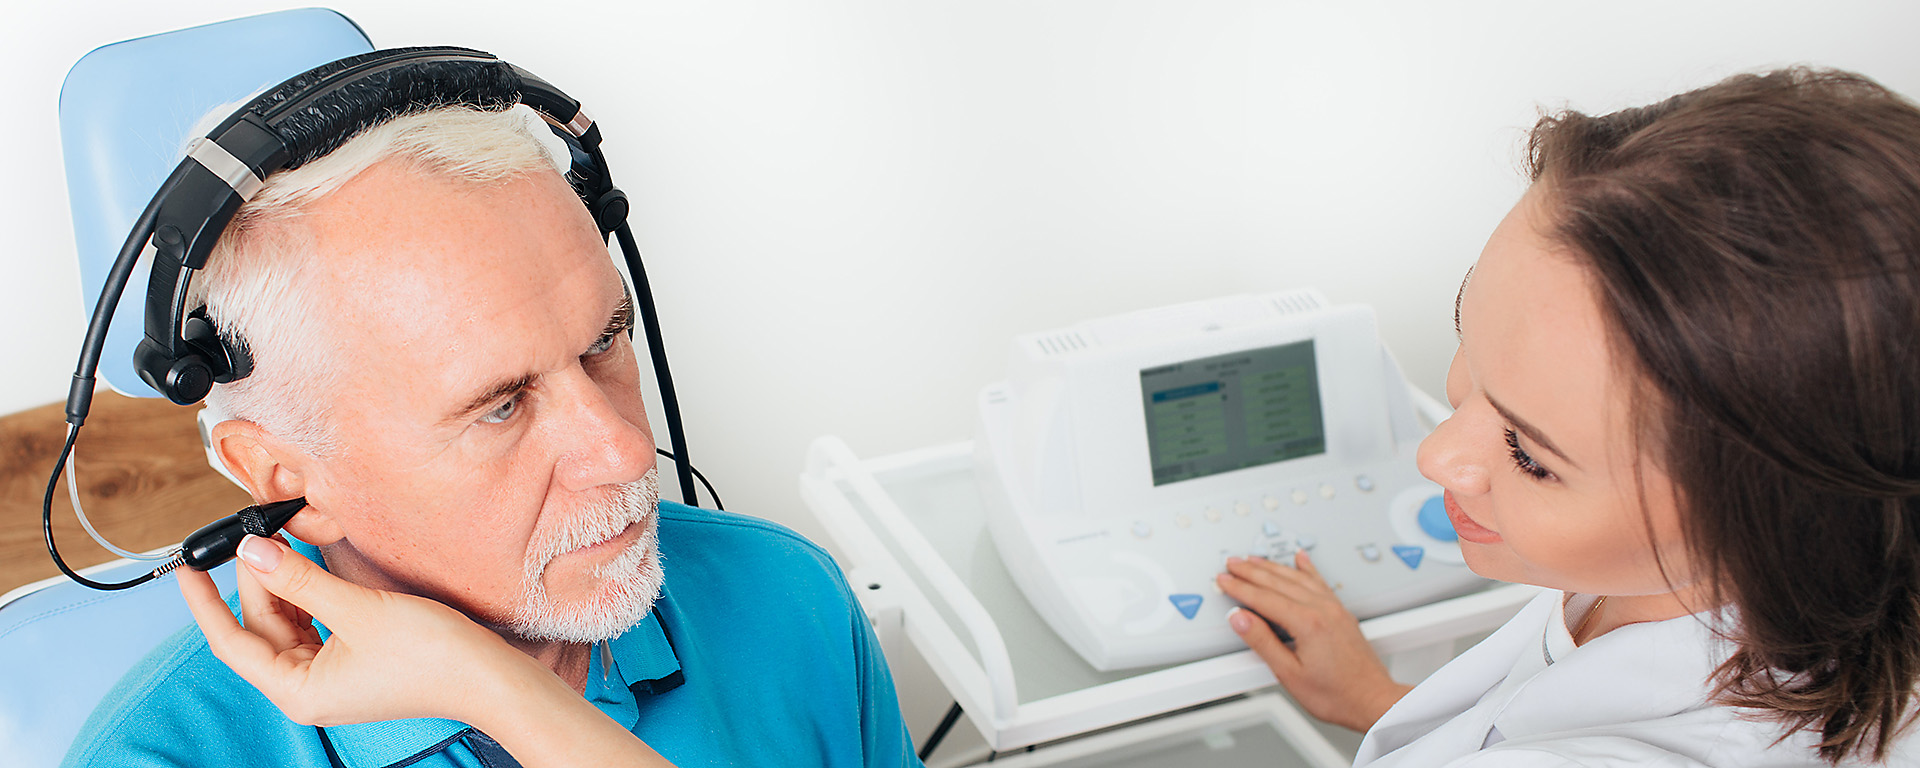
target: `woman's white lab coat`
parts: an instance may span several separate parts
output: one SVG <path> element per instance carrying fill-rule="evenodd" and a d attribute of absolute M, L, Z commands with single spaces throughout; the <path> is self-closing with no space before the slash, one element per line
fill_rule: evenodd
<path fill-rule="evenodd" d="M 1768 768 L 1775 766 L 1825 766 L 1812 747 L 1817 739 L 1804 731 L 1776 744 L 1783 728 L 1772 722 L 1740 716 L 1741 710 L 1707 703 L 1709 674 L 1732 650 L 1696 616 L 1624 626 L 1576 648 L 1566 625 L 1562 592 L 1548 591 L 1528 604 L 1501 629 L 1432 675 L 1392 707 L 1365 736 L 1355 762 L 1356 768 L 1481 768 L 1583 766 L 1590 768 L 1625 766 Z M 1890 757 L 1887 766 L 1920 766 L 1912 737 L 1899 755 Z M 1592 599 L 1575 596 L 1568 610 L 1579 617 Z"/>

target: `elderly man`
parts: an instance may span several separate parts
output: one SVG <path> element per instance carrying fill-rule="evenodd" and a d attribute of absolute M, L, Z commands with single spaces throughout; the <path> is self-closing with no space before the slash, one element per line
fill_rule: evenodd
<path fill-rule="evenodd" d="M 258 500 L 306 497 L 310 505 L 286 526 L 329 571 L 361 585 L 424 596 L 451 606 L 547 666 L 611 718 L 679 765 L 915 765 L 887 668 L 864 617 L 827 554 L 804 539 L 768 522 L 657 501 L 654 441 L 644 412 L 631 342 L 632 304 L 592 221 L 557 169 L 563 166 L 522 113 L 443 108 L 401 117 L 366 130 L 319 161 L 271 176 L 222 237 L 200 282 L 213 321 L 253 350 L 255 375 L 215 390 L 209 404 L 230 417 L 211 430 L 216 453 Z M 298 725 L 212 655 L 200 630 L 189 627 L 136 666 L 95 712 L 67 758 L 70 766 L 495 766 L 506 757 L 485 735 L 448 720 L 404 720 L 321 728 Z"/>

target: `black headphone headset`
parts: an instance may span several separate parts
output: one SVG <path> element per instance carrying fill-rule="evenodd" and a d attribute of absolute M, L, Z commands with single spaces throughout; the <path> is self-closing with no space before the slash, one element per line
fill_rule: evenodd
<path fill-rule="evenodd" d="M 188 307 L 190 283 L 239 207 L 259 191 L 264 179 L 276 171 L 294 169 L 329 153 L 362 130 L 404 114 L 441 106 L 460 105 L 499 111 L 523 103 L 535 110 L 567 145 L 571 155 L 569 180 L 605 238 L 616 236 L 631 277 L 662 400 L 672 451 L 659 451 L 674 461 L 683 500 L 698 504 L 679 413 L 650 288 L 626 218 L 630 208 L 625 194 L 613 186 L 600 146 L 601 132 L 573 98 L 534 75 L 482 51 L 453 47 L 416 47 L 375 51 L 335 61 L 300 74 L 258 96 L 194 142 L 138 218 L 111 269 L 89 326 L 67 402 L 68 436 L 47 488 L 42 528 L 50 553 L 63 574 L 97 589 L 119 589 L 142 583 L 184 564 L 203 571 L 229 559 L 243 534 L 272 535 L 304 505 L 285 502 L 259 505 L 206 527 L 187 539 L 181 553 L 149 574 L 124 583 L 106 584 L 84 578 L 65 565 L 54 544 L 51 522 L 52 494 L 90 407 L 96 372 L 110 321 L 132 272 L 143 254 L 153 258 L 144 318 L 145 335 L 134 352 L 134 366 L 142 379 L 173 402 L 186 406 L 203 400 L 214 384 L 235 382 L 251 374 L 254 363 L 244 341 L 215 329 L 202 307 Z"/>

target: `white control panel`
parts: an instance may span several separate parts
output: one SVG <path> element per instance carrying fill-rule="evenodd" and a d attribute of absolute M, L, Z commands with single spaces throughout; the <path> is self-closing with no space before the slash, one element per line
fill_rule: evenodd
<path fill-rule="evenodd" d="M 1347 607 L 1363 619 L 1463 593 L 1485 584 L 1465 568 L 1437 488 L 1420 477 L 1413 463 L 1416 446 L 1424 434 L 1400 370 L 1378 341 L 1371 310 L 1362 306 L 1330 307 L 1316 292 L 1229 297 L 1130 314 L 1015 339 L 1008 381 L 982 392 L 976 452 L 992 535 L 1012 575 L 1041 616 L 1096 669 L 1107 670 L 1186 661 L 1244 647 L 1224 621 L 1232 602 L 1214 586 L 1228 556 L 1256 554 L 1284 562 L 1306 549 Z"/>

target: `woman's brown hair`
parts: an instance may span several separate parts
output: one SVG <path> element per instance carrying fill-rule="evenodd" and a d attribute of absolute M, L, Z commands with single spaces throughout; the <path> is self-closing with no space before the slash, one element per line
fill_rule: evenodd
<path fill-rule="evenodd" d="M 1820 735 L 1820 755 L 1830 763 L 1854 756 L 1880 761 L 1910 720 L 1920 673 L 1920 108 L 1862 76 L 1838 71 L 1793 69 L 1738 77 L 1643 108 L 1594 117 L 1570 111 L 1542 119 L 1531 134 L 1530 172 L 1554 212 L 1551 237 L 1591 270 L 1619 358 L 1642 379 L 1635 420 L 1648 453 L 1672 478 L 1681 503 L 1692 572 L 1734 617 L 1719 628 L 1737 646 L 1712 679 L 1718 700 Z"/>

